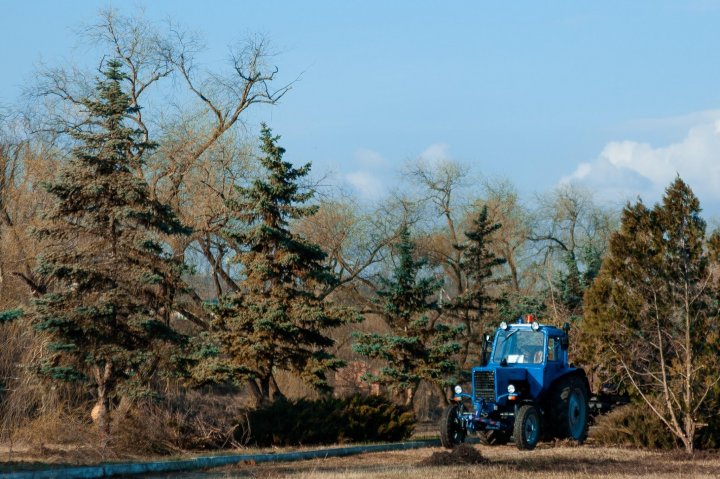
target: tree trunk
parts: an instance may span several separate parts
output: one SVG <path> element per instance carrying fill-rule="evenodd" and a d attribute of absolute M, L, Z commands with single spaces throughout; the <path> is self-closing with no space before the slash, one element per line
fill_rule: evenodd
<path fill-rule="evenodd" d="M 690 417 L 686 415 L 684 419 L 684 433 L 683 442 L 687 453 L 691 455 L 694 451 L 694 440 L 696 432 L 696 422 Z"/>
<path fill-rule="evenodd" d="M 446 406 L 450 404 L 450 400 L 448 396 L 447 388 L 444 387 L 436 384 L 436 387 L 440 395 L 442 402 L 443 406 Z"/>
<path fill-rule="evenodd" d="M 110 420 L 109 416 L 110 404 L 109 399 L 110 387 L 110 383 L 112 376 L 112 364 L 107 362 L 103 368 L 96 366 L 94 372 L 97 385 L 97 391 L 98 395 L 96 403 L 91 412 L 91 416 L 101 435 L 101 447 L 105 447 L 110 439 Z"/>
<path fill-rule="evenodd" d="M 414 409 L 414 403 L 416 395 L 416 393 L 418 389 L 420 384 L 418 383 L 413 385 L 406 390 L 405 405 Z"/>
<path fill-rule="evenodd" d="M 261 389 L 256 380 L 250 380 L 246 381 L 254 402 L 254 407 L 260 407 L 263 403 L 263 397 Z"/>
<path fill-rule="evenodd" d="M 270 402 L 274 402 L 277 400 L 285 398 L 284 394 L 281 391 L 279 387 L 273 374 L 270 374 Z"/>
<path fill-rule="evenodd" d="M 258 379 L 258 383 L 261 397 L 261 403 L 270 403 L 270 377 L 269 375 Z"/>
<path fill-rule="evenodd" d="M 512 255 L 506 255 L 505 259 L 509 267 L 511 274 L 511 282 L 513 291 L 518 292 L 520 291 L 518 274 L 517 267 L 515 263 L 514 259 L 512 259 Z"/>

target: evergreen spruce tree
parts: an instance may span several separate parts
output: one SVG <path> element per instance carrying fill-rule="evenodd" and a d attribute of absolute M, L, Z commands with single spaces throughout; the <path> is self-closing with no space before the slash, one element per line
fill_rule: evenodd
<path fill-rule="evenodd" d="M 461 245 L 454 245 L 454 248 L 462 252 L 461 268 L 468 282 L 464 292 L 455 299 L 451 307 L 459 313 L 465 326 L 464 357 L 464 363 L 468 360 L 471 344 L 477 345 L 486 325 L 488 317 L 498 302 L 488 291 L 488 286 L 495 284 L 499 281 L 493 278 L 493 270 L 507 261 L 494 255 L 489 248 L 493 233 L 502 227 L 499 223 L 493 223 L 488 219 L 488 208 L 484 205 L 477 217 L 473 220 L 471 230 L 464 232 L 468 242 Z"/>
<path fill-rule="evenodd" d="M 436 311 L 438 306 L 433 299 L 442 284 L 442 280 L 431 276 L 419 276 L 427 261 L 414 259 L 415 246 L 406 225 L 400 231 L 398 243 L 395 247 L 397 262 L 391 278 L 381 278 L 383 289 L 377 291 L 378 301 L 382 305 L 385 319 L 391 330 L 389 334 L 369 333 L 356 334 L 353 349 L 365 357 L 383 359 L 387 364 L 376 374 L 365 374 L 366 381 L 382 383 L 397 392 L 405 391 L 407 403 L 412 404 L 417 388 L 422 380 L 426 380 L 442 388 L 457 381 L 458 370 L 455 355 L 461 349 L 456 339 L 462 328 L 453 328 L 440 322 L 430 320 L 428 313 Z"/>
<path fill-rule="evenodd" d="M 303 191 L 299 182 L 309 173 L 310 163 L 298 168 L 283 159 L 285 149 L 277 145 L 278 136 L 274 136 L 267 126 L 263 125 L 261 135 L 261 165 L 267 175 L 257 179 L 248 187 L 236 186 L 234 198 L 226 203 L 231 215 L 231 224 L 225 231 L 226 238 L 242 251 L 234 260 L 243 267 L 245 277 L 240 291 L 221 300 L 221 304 L 216 308 L 209 341 L 217 346 L 218 360 L 200 374 L 237 383 L 247 381 L 253 389 L 259 401 L 275 400 L 281 394 L 273 375 L 279 370 L 296 372 L 308 384 L 323 392 L 329 389 L 326 372 L 340 367 L 343 363 L 328 352 L 334 341 L 326 334 L 327 329 L 338 326 L 355 317 L 349 310 L 325 302 L 320 293 L 338 280 L 324 263 L 326 255 L 320 247 L 292 233 L 289 221 L 316 214 L 317 206 L 303 206 L 314 194 L 313 190 Z"/>
<path fill-rule="evenodd" d="M 563 262 L 565 267 L 564 271 L 559 272 L 554 284 L 559 293 L 559 300 L 568 310 L 571 319 L 576 320 L 582 316 L 583 304 L 583 295 L 599 272 L 602 261 L 602 254 L 594 244 L 587 242 L 581 249 L 577 256 L 571 251 L 565 252 Z M 579 270 L 581 264 L 584 271 Z"/>
<path fill-rule="evenodd" d="M 56 202 L 36 232 L 46 245 L 46 252 L 40 260 L 38 271 L 53 290 L 35 301 L 33 319 L 34 327 L 49 334 L 52 357 L 38 366 L 39 373 L 60 380 L 79 380 L 93 386 L 97 400 L 92 416 L 106 437 L 109 432 L 108 413 L 112 399 L 119 394 L 140 394 L 148 392 L 146 379 L 157 370 L 163 343 L 179 341 L 181 337 L 170 327 L 171 307 L 180 284 L 181 265 L 172 259 L 161 239 L 161 235 L 188 234 L 170 209 L 151 198 L 146 182 L 133 174 L 141 165 L 143 152 L 155 146 L 142 141 L 140 132 L 127 126 L 129 116 L 136 108 L 121 87 L 125 77 L 119 61 L 112 60 L 107 63 L 103 78 L 98 80 L 95 97 L 82 101 L 88 113 L 88 126 L 72 134 L 78 143 L 72 159 L 62 167 L 56 179 L 44 186 Z"/>

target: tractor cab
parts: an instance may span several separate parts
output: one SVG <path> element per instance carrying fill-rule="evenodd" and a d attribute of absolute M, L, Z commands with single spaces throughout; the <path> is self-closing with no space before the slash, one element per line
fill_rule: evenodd
<path fill-rule="evenodd" d="M 582 442 L 587 434 L 587 424 L 589 388 L 583 371 L 570 365 L 568 361 L 568 326 L 561 328 L 539 324 L 531 314 L 514 323 L 501 322 L 492 342 L 492 348 L 489 352 L 483 350 L 483 364 L 471 369 L 472 389 L 468 394 L 456 385 L 454 403 L 445 412 L 457 416 L 456 420 L 440 424 L 444 445 L 451 446 L 468 432 L 483 432 L 489 442 L 506 443 L 512 436 L 520 449 L 532 449 L 540 438 L 541 430 L 546 437 L 568 437 Z M 443 429 L 456 430 L 455 439 L 443 433 Z"/>

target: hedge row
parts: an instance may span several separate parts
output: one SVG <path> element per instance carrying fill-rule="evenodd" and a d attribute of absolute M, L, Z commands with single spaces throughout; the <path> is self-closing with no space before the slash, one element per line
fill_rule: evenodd
<path fill-rule="evenodd" d="M 398 405 L 383 397 L 375 396 L 364 397 L 358 395 L 347 398 L 325 398 L 313 401 L 303 399 L 294 401 L 282 399 L 266 407 L 254 411 L 249 414 L 250 442 L 259 446 L 289 446 L 354 442 L 385 441 L 398 441 L 409 437 L 412 433 L 416 422 L 414 414 L 411 409 Z"/>

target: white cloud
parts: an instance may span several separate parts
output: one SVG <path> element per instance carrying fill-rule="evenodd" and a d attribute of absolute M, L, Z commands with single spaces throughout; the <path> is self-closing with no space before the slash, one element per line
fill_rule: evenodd
<path fill-rule="evenodd" d="M 662 146 L 654 146 L 650 144 L 627 140 L 608 143 L 596 159 L 588 163 L 581 163 L 571 175 L 562 178 L 561 182 L 577 182 L 593 189 L 606 199 L 625 200 L 640 196 L 649 203 L 659 199 L 665 187 L 679 174 L 702 200 L 716 202 L 720 201 L 720 112 L 712 111 L 686 116 L 681 119 L 695 118 L 701 121 L 688 129 L 684 138 L 677 142 Z"/>
<path fill-rule="evenodd" d="M 355 161 L 360 165 L 368 167 L 378 167 L 386 165 L 386 161 L 381 154 L 376 151 L 368 149 L 359 149 L 354 152 Z"/>
<path fill-rule="evenodd" d="M 368 171 L 355 171 L 345 175 L 345 181 L 351 185 L 364 199 L 371 199 L 378 198 L 384 191 L 384 186 L 382 180 Z"/>
<path fill-rule="evenodd" d="M 419 159 L 434 164 L 438 164 L 449 161 L 451 158 L 449 152 L 449 146 L 446 144 L 439 144 L 433 144 L 429 146 L 419 155 Z"/>

